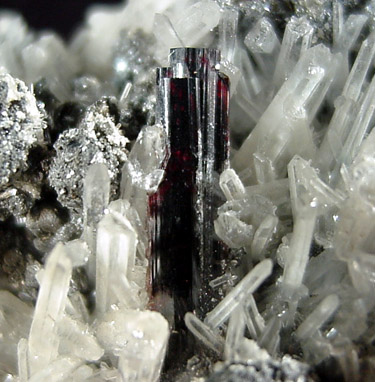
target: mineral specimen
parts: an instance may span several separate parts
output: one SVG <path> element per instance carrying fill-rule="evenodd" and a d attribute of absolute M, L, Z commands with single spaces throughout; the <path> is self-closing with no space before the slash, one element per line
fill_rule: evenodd
<path fill-rule="evenodd" d="M 68 44 L 53 32 L 31 31 L 19 15 L 0 12 L 0 339 L 0 380 L 10 382 L 60 381 L 87 382 L 115 381 L 120 382 L 286 381 L 369 382 L 375 380 L 374 341 L 375 220 L 374 45 L 374 0 L 264 0 L 242 1 L 212 0 L 130 0 L 116 7 L 100 7 L 90 10 L 85 23 Z M 154 306 L 165 315 L 150 311 Z"/>

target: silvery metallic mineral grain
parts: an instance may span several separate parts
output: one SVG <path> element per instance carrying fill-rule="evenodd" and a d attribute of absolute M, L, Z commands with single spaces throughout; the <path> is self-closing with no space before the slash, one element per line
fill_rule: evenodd
<path fill-rule="evenodd" d="M 275 360 L 270 358 L 266 360 L 252 361 L 245 363 L 232 364 L 224 365 L 221 370 L 213 373 L 205 382 L 311 382 L 314 380 L 308 376 L 308 366 L 295 360 L 288 356 L 284 356 L 281 360 Z"/>
<path fill-rule="evenodd" d="M 122 134 L 111 113 L 112 99 L 103 98 L 88 108 L 80 123 L 77 127 L 66 130 L 59 137 L 54 145 L 56 151 L 56 155 L 52 163 L 49 174 L 49 180 L 50 184 L 56 191 L 58 200 L 65 206 L 75 211 L 82 211 L 82 198 L 83 180 L 89 166 L 94 163 L 103 163 L 107 166 L 112 184 L 112 196 L 116 194 L 117 188 L 118 175 L 121 165 L 127 159 L 127 151 L 125 147 L 128 141 Z"/>
<path fill-rule="evenodd" d="M 26 87 L 25 83 L 15 78 L 8 74 L 0 74 L 0 161 L 1 165 L 0 170 L 0 217 L 7 217 L 11 214 L 18 216 L 25 215 L 32 203 L 39 195 L 40 190 L 39 185 L 27 185 L 22 177 L 17 180 L 15 176 L 27 170 L 29 165 L 28 156 L 32 148 L 39 144 L 43 144 L 44 140 L 43 132 L 46 126 L 44 111 L 37 102 L 32 92 Z"/>

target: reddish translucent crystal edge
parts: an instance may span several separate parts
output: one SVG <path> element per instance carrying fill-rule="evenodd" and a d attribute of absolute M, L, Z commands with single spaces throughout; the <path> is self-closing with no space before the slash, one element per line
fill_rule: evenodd
<path fill-rule="evenodd" d="M 220 202 L 218 181 L 219 175 L 228 165 L 228 125 L 229 79 L 217 70 L 220 60 L 220 52 L 212 49 L 194 48 L 177 48 L 170 51 L 170 67 L 157 69 L 158 100 L 156 114 L 158 123 L 166 129 L 169 139 L 169 152 L 165 162 L 165 176 L 156 193 L 149 197 L 149 225 L 150 239 L 149 258 L 150 262 L 149 277 L 149 288 L 152 307 L 165 315 L 175 331 L 185 331 L 183 319 L 186 312 L 195 311 L 200 316 L 212 308 L 211 293 L 208 289 L 208 282 L 222 273 L 221 261 L 227 257 L 227 247 L 214 236 L 214 221 L 217 207 Z"/>

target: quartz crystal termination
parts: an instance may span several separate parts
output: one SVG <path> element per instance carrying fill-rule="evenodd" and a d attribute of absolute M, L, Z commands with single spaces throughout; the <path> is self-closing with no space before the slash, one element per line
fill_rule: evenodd
<path fill-rule="evenodd" d="M 220 261 L 226 257 L 227 249 L 214 235 L 214 222 L 218 201 L 218 175 L 227 167 L 228 157 L 228 117 L 229 79 L 217 70 L 220 57 L 219 51 L 211 49 L 189 48 L 178 48 L 170 50 L 170 68 L 159 68 L 157 77 L 158 95 L 157 121 L 166 129 L 169 140 L 169 152 L 165 161 L 165 176 L 158 189 L 149 199 L 150 227 L 150 280 L 151 304 L 168 318 L 171 325 L 177 332 L 186 330 L 183 318 L 186 312 L 195 310 L 200 316 L 211 309 L 208 290 L 208 282 L 220 273 Z"/>

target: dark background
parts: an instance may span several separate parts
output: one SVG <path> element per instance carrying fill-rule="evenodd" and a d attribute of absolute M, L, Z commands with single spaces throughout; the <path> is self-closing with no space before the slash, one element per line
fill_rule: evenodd
<path fill-rule="evenodd" d="M 0 11 L 6 9 L 16 11 L 22 14 L 24 18 L 32 29 L 40 30 L 43 29 L 51 29 L 56 31 L 65 38 L 69 38 L 77 27 L 82 23 L 86 9 L 89 5 L 100 4 L 120 4 L 124 2 L 120 0 L 33 0 L 0 0 Z"/>

